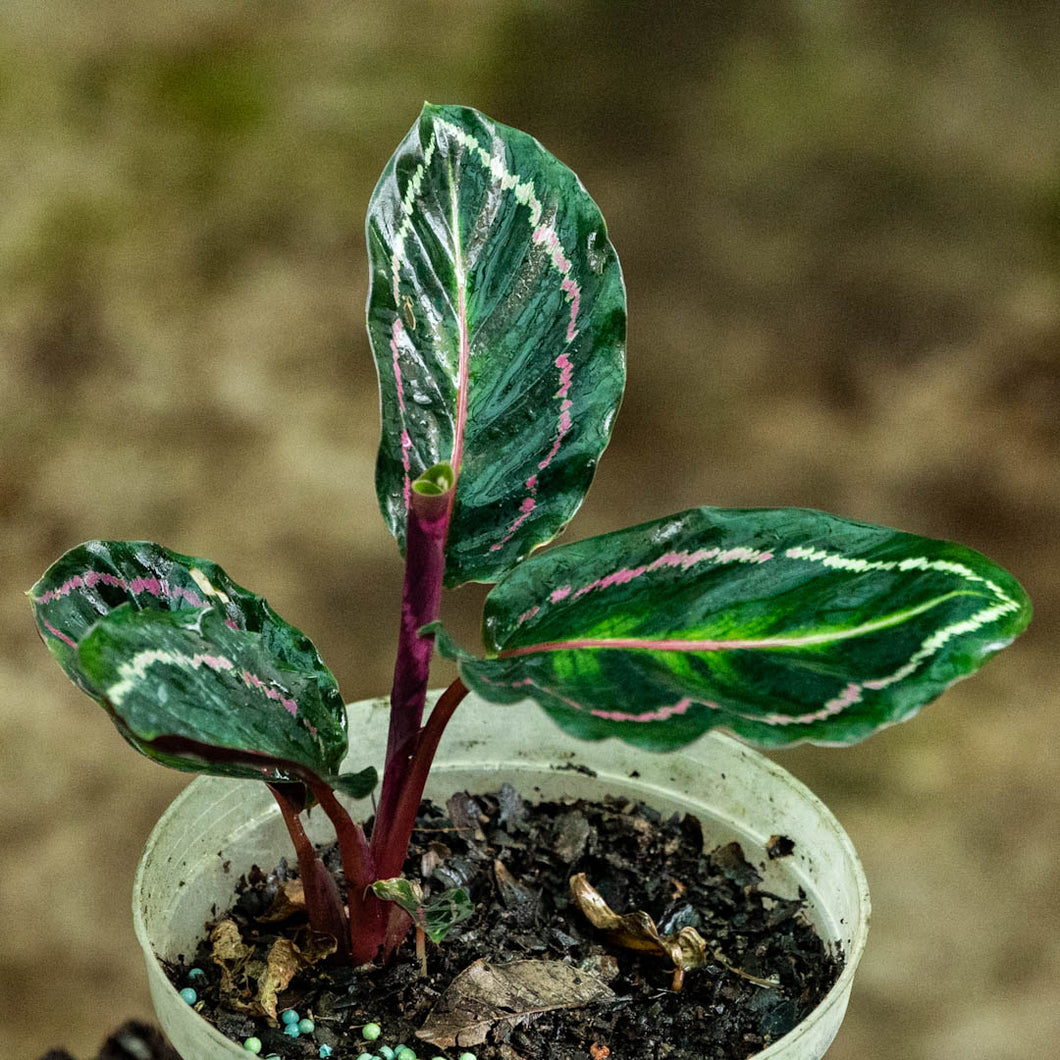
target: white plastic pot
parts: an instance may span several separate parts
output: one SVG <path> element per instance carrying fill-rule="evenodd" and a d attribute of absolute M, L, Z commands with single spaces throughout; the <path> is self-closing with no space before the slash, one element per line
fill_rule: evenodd
<path fill-rule="evenodd" d="M 645 753 L 614 740 L 586 744 L 566 736 L 533 703 L 501 708 L 470 696 L 461 704 L 445 732 L 425 795 L 444 802 L 454 791 L 487 792 L 508 781 L 526 798 L 625 796 L 640 799 L 662 813 L 691 812 L 701 820 L 708 847 L 738 839 L 751 863 L 764 866 L 765 888 L 789 896 L 804 888 L 816 931 L 828 942 L 841 944 L 847 964 L 823 1002 L 797 1027 L 757 1056 L 763 1060 L 820 1060 L 834 1039 L 846 1010 L 855 971 L 866 943 L 870 906 L 865 876 L 850 840 L 827 808 L 806 788 L 777 765 L 729 737 L 711 733 L 682 751 L 668 754 Z M 245 1050 L 219 1033 L 182 1000 L 157 959 L 192 955 L 208 919 L 230 906 L 236 881 L 256 863 L 266 869 L 294 852 L 276 804 L 263 784 L 206 777 L 195 780 L 171 805 L 150 836 L 134 882 L 133 908 L 136 932 L 144 952 L 153 1001 L 163 1029 L 184 1060 L 245 1060 Z M 372 700 L 349 707 L 352 752 L 346 769 L 383 762 L 388 720 L 386 701 Z M 773 834 L 789 835 L 796 843 L 794 855 L 769 861 L 764 846 Z M 307 830 L 315 842 L 332 839 L 325 815 L 313 813 Z M 596 776 L 574 769 L 587 766 Z"/>

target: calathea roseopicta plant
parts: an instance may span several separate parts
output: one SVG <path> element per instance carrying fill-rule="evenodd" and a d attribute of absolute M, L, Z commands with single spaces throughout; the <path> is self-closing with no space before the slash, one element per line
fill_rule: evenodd
<path fill-rule="evenodd" d="M 467 910 L 465 896 L 432 903 L 399 880 L 427 774 L 446 723 L 469 688 L 497 705 L 497 725 L 519 724 L 503 705 L 533 699 L 569 734 L 586 740 L 613 737 L 656 751 L 672 750 L 719 726 L 765 748 L 804 741 L 847 745 L 907 717 L 1014 638 L 1029 621 L 1030 604 L 1015 578 L 970 549 L 808 510 L 699 508 L 531 555 L 559 533 L 577 510 L 611 432 L 624 384 L 625 297 L 620 267 L 600 213 L 576 176 L 532 138 L 465 107 L 428 105 L 387 165 L 371 199 L 366 227 L 371 270 L 367 323 L 380 381 L 383 428 L 375 483 L 382 512 L 406 559 L 386 760 L 370 837 L 334 794 L 362 797 L 375 787 L 375 770 L 339 773 L 347 748 L 346 718 L 335 681 L 308 639 L 213 564 L 143 542 L 89 542 L 64 555 L 31 591 L 41 637 L 72 680 L 104 707 L 125 739 L 144 754 L 176 769 L 263 780 L 274 793 L 295 844 L 312 925 L 335 936 L 342 958 L 357 964 L 388 956 L 414 923 L 436 939 Z M 437 624 L 442 588 L 471 581 L 495 583 L 484 606 L 485 655 L 459 649 Z M 315 803 L 334 821 L 344 868 L 347 906 L 304 833 L 299 813 Z M 461 672 L 424 720 L 429 667 L 435 641 Z"/>

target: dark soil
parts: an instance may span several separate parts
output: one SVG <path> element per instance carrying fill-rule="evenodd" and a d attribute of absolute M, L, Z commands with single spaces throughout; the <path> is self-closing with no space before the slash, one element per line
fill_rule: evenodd
<path fill-rule="evenodd" d="M 317 966 L 280 995 L 279 1009 L 292 1008 L 316 1021 L 314 1035 L 295 1040 L 282 1034 L 275 1021 L 226 1012 L 219 1007 L 219 971 L 204 940 L 192 961 L 169 968 L 176 987 L 188 986 L 187 971 L 195 964 L 207 973 L 196 982 L 202 1014 L 238 1043 L 252 1034 L 285 1060 L 317 1057 L 321 1043 L 333 1047 L 332 1060 L 345 1060 L 405 1042 L 422 1057 L 456 1056 L 465 1046 L 445 1049 L 418 1040 L 415 1034 L 457 975 L 482 957 L 492 964 L 532 960 L 561 961 L 607 984 L 614 996 L 577 1009 L 559 1009 L 494 1022 L 484 1043 L 466 1046 L 484 1060 L 745 1060 L 786 1033 L 811 1011 L 837 979 L 843 955 L 828 952 L 803 915 L 801 901 L 782 899 L 759 888 L 761 877 L 734 843 L 705 853 L 700 823 L 692 816 L 665 818 L 644 805 L 618 801 L 527 804 L 508 785 L 492 796 L 455 795 L 443 809 L 425 802 L 404 873 L 421 880 L 429 894 L 460 885 L 470 891 L 476 911 L 438 947 L 428 944 L 427 977 L 421 978 L 411 936 L 389 967 L 359 971 Z M 570 900 L 569 877 L 582 871 L 618 915 L 644 909 L 666 935 L 693 926 L 729 967 L 711 959 L 689 972 L 680 994 L 669 989 L 673 969 L 665 959 L 607 945 Z M 267 875 L 256 869 L 239 884 L 237 903 L 228 914 L 261 960 L 277 937 L 277 926 L 256 921 L 296 869 L 283 862 Z M 370 1021 L 383 1025 L 383 1038 L 365 1043 L 359 1030 Z M 779 836 L 769 855 L 788 856 L 794 844 Z M 305 923 L 298 916 L 278 927 L 287 938 Z M 779 981 L 779 988 L 758 985 L 739 973 Z M 329 853 L 328 866 L 338 868 L 337 855 Z"/>

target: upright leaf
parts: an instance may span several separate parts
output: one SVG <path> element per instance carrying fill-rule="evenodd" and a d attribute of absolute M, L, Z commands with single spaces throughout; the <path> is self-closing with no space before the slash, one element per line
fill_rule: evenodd
<path fill-rule="evenodd" d="M 576 176 L 531 137 L 462 106 L 427 106 L 384 170 L 368 208 L 367 235 L 371 274 L 367 322 L 381 386 L 382 435 L 375 482 L 383 515 L 403 548 L 410 484 L 431 465 L 449 462 L 458 476 L 447 549 L 446 583 L 495 580 L 534 548 L 552 538 L 577 511 L 609 435 L 624 383 L 625 294 L 619 264 L 600 212 Z"/>
<path fill-rule="evenodd" d="M 532 696 L 567 731 L 590 740 L 613 735 L 635 744 L 665 750 L 685 744 L 709 728 L 721 726 L 763 746 L 775 747 L 803 740 L 836 744 L 856 742 L 882 726 L 905 719 L 1014 638 L 1030 620 L 1030 602 L 1014 578 L 971 549 L 808 510 L 730 510 L 699 508 L 665 519 L 550 550 L 524 563 L 488 594 L 485 616 L 485 641 L 499 657 L 480 660 L 460 653 L 446 637 L 438 642 L 445 654 L 459 656 L 463 681 L 485 698 L 504 703 Z"/>
<path fill-rule="evenodd" d="M 41 636 L 70 678 L 106 708 L 122 735 L 143 754 L 178 769 L 272 780 L 292 780 L 291 763 L 305 767 L 350 793 L 364 795 L 374 784 L 374 771 L 333 777 L 347 750 L 346 713 L 335 681 L 308 638 L 273 612 L 266 601 L 235 583 L 214 563 L 177 554 L 150 542 L 96 542 L 81 545 L 62 556 L 30 591 Z"/>

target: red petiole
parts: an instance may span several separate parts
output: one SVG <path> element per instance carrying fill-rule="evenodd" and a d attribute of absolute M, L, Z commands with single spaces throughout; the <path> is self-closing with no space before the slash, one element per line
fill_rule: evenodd
<path fill-rule="evenodd" d="M 448 465 L 440 465 L 421 476 L 411 489 L 406 534 L 406 567 L 384 775 L 370 845 L 328 786 L 317 778 L 304 778 L 335 827 L 346 877 L 349 908 L 350 960 L 357 965 L 390 954 L 412 925 L 407 916 L 394 917 L 396 907 L 375 897 L 370 890 L 372 882 L 401 874 L 426 780 L 445 726 L 467 690 L 459 678 L 446 690 L 423 725 L 433 637 L 418 635 L 421 628 L 438 617 L 445 564 L 445 542 L 454 498 L 454 476 Z M 287 821 L 298 850 L 297 833 Z M 300 867 L 305 854 L 299 853 Z"/>

